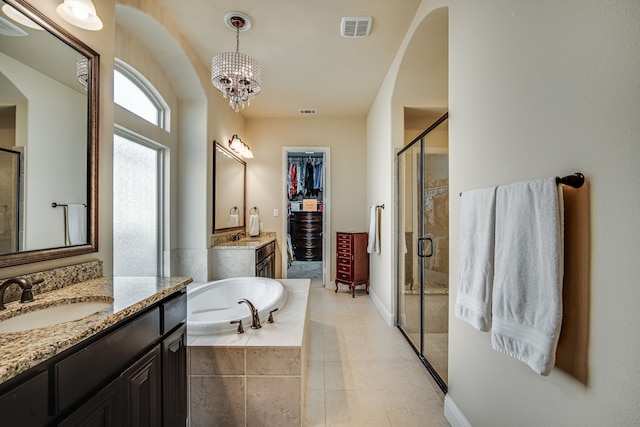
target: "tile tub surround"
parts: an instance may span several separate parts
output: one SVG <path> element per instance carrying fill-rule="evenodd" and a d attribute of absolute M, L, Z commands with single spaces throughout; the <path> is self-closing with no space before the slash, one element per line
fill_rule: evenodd
<path fill-rule="evenodd" d="M 262 329 L 253 330 L 246 324 L 244 334 L 229 333 L 205 336 L 190 336 L 187 341 L 190 388 L 190 421 L 192 427 L 215 425 L 301 425 L 309 355 L 310 323 L 308 300 L 310 279 L 281 279 L 288 293 L 288 301 L 282 310 L 274 313 L 275 323 L 269 324 L 266 319 L 261 319 Z"/>
<path fill-rule="evenodd" d="M 121 277 L 110 278 L 101 277 L 72 285 L 36 296 L 35 301 L 27 304 L 16 302 L 5 304 L 8 309 L 0 312 L 0 320 L 14 316 L 34 309 L 66 304 L 74 302 L 113 299 L 112 305 L 96 313 L 77 320 L 47 327 L 18 332 L 0 334 L 0 383 L 10 379 L 88 338 L 130 317 L 167 296 L 185 287 L 191 282 L 191 278 Z"/>
<path fill-rule="evenodd" d="M 19 276 L 26 279 L 31 282 L 44 278 L 44 282 L 33 286 L 33 293 L 35 296 L 71 285 L 103 276 L 103 261 L 95 260 L 87 262 L 69 266 L 57 268 L 35 273 L 24 274 Z M 5 291 L 4 302 L 19 301 L 22 289 L 18 286 L 11 286 Z M 0 279 L 0 283 L 3 283 L 8 277 Z"/>

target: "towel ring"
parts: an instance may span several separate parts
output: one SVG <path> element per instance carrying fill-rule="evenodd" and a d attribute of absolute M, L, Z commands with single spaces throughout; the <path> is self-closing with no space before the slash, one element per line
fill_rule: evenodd
<path fill-rule="evenodd" d="M 239 208 L 238 210 L 237 206 L 235 206 L 230 209 L 229 214 L 239 214 Z"/>
<path fill-rule="evenodd" d="M 259 214 L 259 211 L 257 207 L 253 207 L 252 209 L 251 207 L 250 214 Z"/>

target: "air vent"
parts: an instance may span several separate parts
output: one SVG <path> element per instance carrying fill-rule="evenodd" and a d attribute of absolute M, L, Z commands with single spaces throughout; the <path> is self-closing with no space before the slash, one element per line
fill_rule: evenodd
<path fill-rule="evenodd" d="M 315 109 L 300 109 L 299 112 L 300 115 L 315 115 L 317 114 L 317 110 Z"/>
<path fill-rule="evenodd" d="M 361 16 L 359 17 L 343 17 L 341 23 L 341 33 L 342 37 L 353 38 L 364 37 L 368 36 L 371 28 L 372 17 L 368 16 Z"/>

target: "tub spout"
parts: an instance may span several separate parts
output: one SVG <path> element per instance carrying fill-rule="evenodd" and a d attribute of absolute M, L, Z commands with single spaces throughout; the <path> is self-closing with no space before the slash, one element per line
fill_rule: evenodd
<path fill-rule="evenodd" d="M 242 298 L 239 302 L 238 300 L 238 304 L 246 303 L 248 306 L 251 312 L 252 321 L 251 328 L 253 329 L 257 329 L 261 328 L 260 320 L 259 317 L 258 312 L 253 304 L 247 299 Z"/>

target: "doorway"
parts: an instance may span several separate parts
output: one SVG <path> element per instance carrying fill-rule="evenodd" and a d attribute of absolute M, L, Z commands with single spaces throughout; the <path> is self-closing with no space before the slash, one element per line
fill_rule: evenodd
<path fill-rule="evenodd" d="M 313 284 L 325 286 L 328 282 L 329 257 L 331 241 L 330 236 L 330 222 L 329 173 L 330 151 L 328 147 L 283 147 L 284 206 L 283 225 L 285 240 L 283 247 L 283 278 L 310 278 Z"/>
<path fill-rule="evenodd" d="M 403 334 L 443 391 L 447 392 L 448 372 L 449 243 L 448 113 L 442 116 L 431 126 L 399 152 L 396 159 L 397 171 L 398 208 L 397 223 L 398 236 L 397 263 L 397 325 Z"/>

